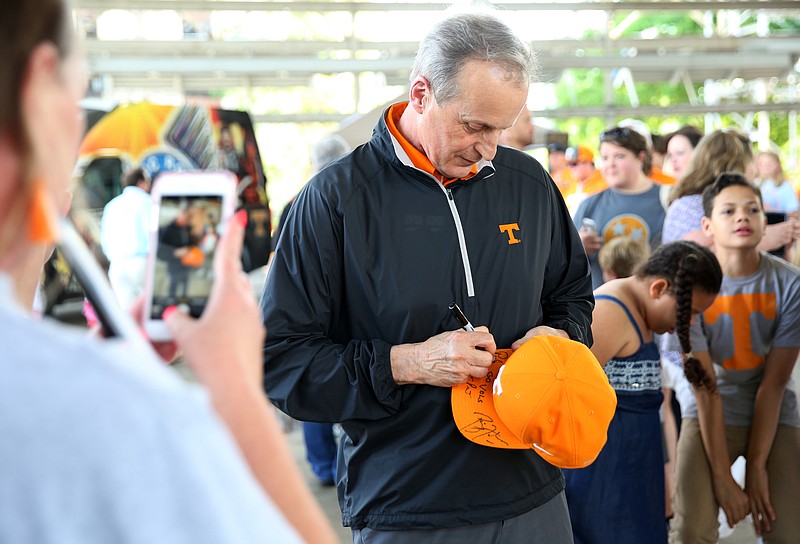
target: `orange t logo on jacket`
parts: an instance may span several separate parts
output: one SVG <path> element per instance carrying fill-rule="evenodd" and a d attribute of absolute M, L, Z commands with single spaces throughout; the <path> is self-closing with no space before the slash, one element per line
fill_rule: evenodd
<path fill-rule="evenodd" d="M 510 245 L 514 244 L 521 243 L 521 240 L 515 237 L 514 231 L 519 231 L 520 229 L 517 223 L 510 224 L 505 224 L 499 225 L 500 232 L 505 233 L 508 237 L 508 244 Z"/>
<path fill-rule="evenodd" d="M 709 325 L 713 325 L 721 316 L 727 315 L 732 322 L 733 330 L 734 348 L 732 357 L 723 361 L 716 361 L 725 368 L 732 370 L 743 370 L 757 368 L 763 364 L 763 358 L 752 351 L 750 316 L 755 313 L 760 313 L 766 319 L 775 319 L 777 314 L 776 309 L 776 297 L 774 293 L 767 293 L 745 294 L 741 293 L 724 296 L 718 296 L 712 306 L 703 313 L 703 318 Z"/>

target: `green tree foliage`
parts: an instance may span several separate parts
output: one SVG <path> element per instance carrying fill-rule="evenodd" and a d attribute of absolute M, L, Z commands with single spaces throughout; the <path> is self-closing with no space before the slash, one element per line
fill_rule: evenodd
<path fill-rule="evenodd" d="M 690 12 L 684 11 L 666 12 L 652 14 L 648 12 L 640 15 L 637 20 L 621 34 L 625 37 L 639 37 L 644 32 L 650 37 L 660 36 L 665 37 L 696 35 L 702 34 L 702 28 L 692 16 Z M 618 26 L 628 17 L 630 13 L 616 12 L 613 20 L 614 26 Z M 657 32 L 656 36 L 652 35 Z"/>
<path fill-rule="evenodd" d="M 632 23 L 630 18 L 631 12 L 616 11 L 609 28 L 623 28 L 619 38 L 674 38 L 703 35 L 703 22 L 710 23 L 720 32 L 725 33 L 727 21 L 721 11 L 714 13 L 710 21 L 703 21 L 702 13 L 683 11 L 652 13 L 643 11 Z M 631 107 L 631 101 L 625 86 L 614 87 L 607 98 L 607 77 L 613 81 L 615 72 L 596 69 L 566 69 L 555 86 L 557 107 L 570 108 L 596 106 Z M 646 83 L 633 81 L 639 105 L 664 107 L 664 115 L 642 118 L 654 133 L 665 134 L 685 124 L 693 124 L 701 128 L 705 125 L 704 115 L 675 115 L 670 113 L 670 106 L 690 104 L 690 99 L 683 82 L 673 85 L 669 83 Z M 574 118 L 556 121 L 556 128 L 569 134 L 570 145 L 585 145 L 597 150 L 599 133 L 619 121 L 621 117 L 611 119 L 591 118 Z M 777 112 L 769 114 L 771 139 L 785 151 L 788 145 L 789 124 L 787 113 Z M 800 27 L 800 20 L 781 17 L 774 17 L 769 20 L 769 32 L 796 34 Z M 754 34 L 757 12 L 743 12 L 738 19 L 737 35 Z M 722 126 L 737 126 L 737 116 L 721 115 L 719 121 Z M 693 88 L 695 94 L 701 102 L 703 94 L 703 82 L 694 82 Z M 596 32 L 587 32 L 585 39 L 600 39 Z"/>

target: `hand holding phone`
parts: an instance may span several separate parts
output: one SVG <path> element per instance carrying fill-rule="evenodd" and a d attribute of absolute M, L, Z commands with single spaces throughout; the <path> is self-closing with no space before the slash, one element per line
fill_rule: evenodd
<path fill-rule="evenodd" d="M 151 242 L 147 265 L 145 286 L 144 329 L 152 340 L 170 340 L 171 336 L 162 318 L 165 309 L 172 306 L 180 307 L 193 317 L 200 317 L 207 303 L 214 279 L 213 259 L 217 244 L 225 225 L 233 214 L 236 203 L 236 178 L 232 173 L 225 171 L 215 172 L 204 171 L 200 172 L 167 172 L 158 177 L 153 188 L 150 227 Z"/>
<path fill-rule="evenodd" d="M 597 233 L 598 231 L 596 222 L 590 218 L 586 217 L 582 219 L 581 226 L 579 230 L 585 232 L 590 232 Z"/>
<path fill-rule="evenodd" d="M 602 244 L 602 241 L 598 233 L 597 223 L 592 218 L 583 218 L 578 232 L 585 250 L 587 254 L 593 254 L 598 252 Z"/>
<path fill-rule="evenodd" d="M 789 219 L 788 214 L 781 212 L 768 212 L 764 212 L 767 220 L 767 225 L 778 225 L 782 223 L 786 223 Z M 768 251 L 770 253 L 779 257 L 783 258 L 785 257 L 786 247 L 793 239 L 782 244 Z M 784 238 L 791 238 L 791 227 L 783 226 L 779 228 L 786 232 Z"/>

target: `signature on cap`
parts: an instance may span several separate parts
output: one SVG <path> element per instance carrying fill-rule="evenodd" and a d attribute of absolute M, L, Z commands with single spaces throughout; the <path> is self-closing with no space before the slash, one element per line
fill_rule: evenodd
<path fill-rule="evenodd" d="M 485 437 L 490 445 L 493 439 L 500 442 L 505 445 L 509 443 L 502 439 L 501 434 L 496 425 L 493 418 L 489 415 L 479 412 L 472 412 L 477 418 L 465 426 L 459 429 L 464 435 L 472 435 L 476 438 Z"/>

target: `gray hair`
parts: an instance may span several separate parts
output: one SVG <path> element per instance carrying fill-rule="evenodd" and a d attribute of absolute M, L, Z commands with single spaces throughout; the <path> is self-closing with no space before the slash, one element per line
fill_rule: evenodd
<path fill-rule="evenodd" d="M 440 105 L 459 96 L 460 91 L 458 77 L 466 61 L 477 60 L 502 65 L 507 71 L 508 79 L 522 86 L 527 86 L 535 76 L 537 71 L 536 57 L 529 45 L 524 42 L 507 26 L 492 14 L 479 12 L 455 14 L 438 23 L 422 41 L 413 64 L 410 78 L 411 82 L 420 74 L 427 79 L 434 93 L 434 97 Z"/>
<path fill-rule="evenodd" d="M 312 147 L 311 152 L 311 160 L 313 168 L 317 172 L 326 166 L 331 162 L 335 160 L 349 152 L 350 148 L 347 142 L 340 136 L 336 134 L 332 134 L 323 138 Z"/>

